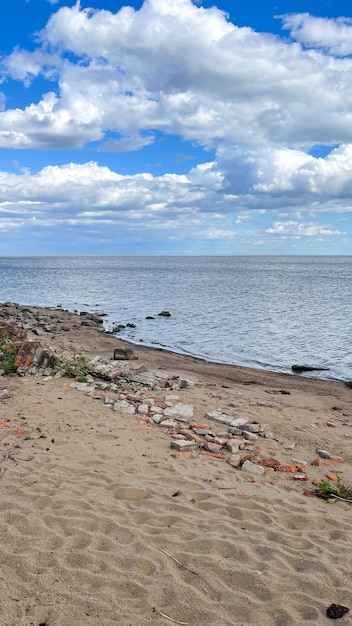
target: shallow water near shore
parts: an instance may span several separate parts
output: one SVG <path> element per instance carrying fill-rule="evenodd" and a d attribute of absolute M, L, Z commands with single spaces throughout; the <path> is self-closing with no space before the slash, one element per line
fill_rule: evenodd
<path fill-rule="evenodd" d="M 209 360 L 290 373 L 293 363 L 305 363 L 329 369 L 313 372 L 314 377 L 352 379 L 352 352 L 350 345 L 352 290 L 352 257 L 258 257 L 223 256 L 181 257 L 76 256 L 72 257 L 0 257 L 0 276 L 1 300 L 41 306 L 61 306 L 70 310 L 102 310 L 106 313 L 105 328 L 110 329 L 117 324 L 134 324 L 135 328 L 125 328 L 119 336 L 134 342 L 200 356 Z M 157 316 L 163 310 L 171 311 L 171 318 Z"/>

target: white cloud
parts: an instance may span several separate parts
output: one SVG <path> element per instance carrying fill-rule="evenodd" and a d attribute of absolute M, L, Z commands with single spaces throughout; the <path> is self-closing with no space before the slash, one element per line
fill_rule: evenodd
<path fill-rule="evenodd" d="M 325 20 L 304 14 L 283 16 L 283 27 L 290 30 L 291 41 L 235 25 L 218 8 L 205 9 L 188 0 L 146 0 L 139 11 L 127 6 L 115 12 L 63 6 L 54 13 L 40 35 L 32 52 L 17 48 L 1 61 L 0 148 L 80 148 L 93 141 L 99 157 L 101 151 L 130 152 L 147 148 L 159 133 L 169 133 L 216 151 L 215 161 L 196 165 L 184 176 L 171 173 L 156 177 L 147 172 L 126 177 L 92 162 L 82 165 L 50 166 L 33 175 L 29 171 L 16 176 L 0 172 L 0 202 L 13 202 L 13 215 L 25 215 L 24 199 L 35 203 L 37 224 L 122 224 L 140 224 L 140 228 L 196 227 L 205 239 L 215 233 L 219 240 L 233 237 L 235 228 L 252 219 L 255 225 L 271 210 L 275 224 L 260 229 L 268 235 L 299 236 L 339 236 L 340 230 L 327 224 L 303 223 L 296 215 L 309 213 L 309 221 L 321 213 L 350 213 L 352 204 L 352 68 L 351 19 Z M 22 108 L 6 108 L 12 79 L 34 87 L 37 77 L 51 79 L 51 89 Z M 308 154 L 312 146 L 340 146 L 322 159 Z"/>
<path fill-rule="evenodd" d="M 312 224 L 305 224 L 290 220 L 285 222 L 275 222 L 271 228 L 266 229 L 266 233 L 270 234 L 287 235 L 295 237 L 308 236 L 306 237 L 325 236 L 330 236 L 343 235 L 344 233 L 321 225 L 310 223 Z"/>
<path fill-rule="evenodd" d="M 304 45 L 314 48 L 323 48 L 328 50 L 331 54 L 339 56 L 347 56 L 352 54 L 352 18 L 342 17 L 331 19 L 311 16 L 309 13 L 300 13 L 281 16 L 284 28 L 290 30 L 292 37 Z"/>
<path fill-rule="evenodd" d="M 3 61 L 3 70 L 8 76 L 28 82 L 41 72 L 52 77 L 57 72 L 58 91 L 54 109 L 43 116 L 38 127 L 37 111 L 42 112 L 44 99 L 23 111 L 21 120 L 28 130 L 16 139 L 15 145 L 61 147 L 58 136 L 50 127 L 61 127 L 64 118 L 73 147 L 102 137 L 108 131 L 137 136 L 140 131 L 173 133 L 207 146 L 219 146 L 223 141 L 245 147 L 271 144 L 304 147 L 319 143 L 336 143 L 352 141 L 352 126 L 350 122 L 350 101 L 352 97 L 352 59 L 341 60 L 322 52 L 303 50 L 298 43 L 286 42 L 265 33 L 257 33 L 249 28 L 238 28 L 227 20 L 225 14 L 216 8 L 206 9 L 196 6 L 189 0 L 146 0 L 139 11 L 125 6 L 115 14 L 109 11 L 63 7 L 53 14 L 41 35 L 41 47 L 31 53 L 18 49 Z M 0 126 L 3 130 L 2 145 L 9 146 L 8 133 L 12 133 L 17 120 L 10 123 L 4 112 L 0 118 Z M 66 53 L 75 53 L 77 60 L 67 61 Z M 82 125 L 79 113 L 89 119 Z"/>

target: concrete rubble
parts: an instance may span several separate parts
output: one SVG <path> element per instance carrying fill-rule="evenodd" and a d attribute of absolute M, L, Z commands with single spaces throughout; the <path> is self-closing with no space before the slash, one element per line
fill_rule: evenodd
<path fill-rule="evenodd" d="M 293 460 L 287 465 L 274 458 L 265 458 L 260 455 L 259 440 L 274 438 L 268 426 L 235 413 L 241 408 L 235 403 L 228 404 L 234 409 L 227 412 L 217 409 L 208 410 L 204 416 L 205 423 L 194 422 L 194 407 L 181 401 L 182 392 L 200 384 L 172 373 L 146 371 L 145 365 L 133 363 L 138 359 L 131 348 L 114 348 L 112 359 L 108 361 L 101 356 L 97 356 L 87 362 L 73 357 L 69 363 L 50 351 L 50 343 L 39 338 L 55 332 L 58 327 L 62 330 L 69 330 L 63 323 L 63 309 L 48 310 L 44 313 L 37 307 L 25 307 L 10 302 L 0 306 L 0 376 L 5 373 L 1 371 L 1 358 L 7 350 L 13 356 L 17 374 L 21 376 L 29 375 L 43 376 L 45 381 L 53 377 L 71 376 L 76 378 L 70 387 L 89 395 L 93 399 L 102 401 L 107 408 L 119 414 L 131 417 L 135 425 L 150 428 L 155 425 L 171 438 L 172 456 L 185 455 L 190 452 L 227 462 L 230 467 L 258 476 L 263 476 L 268 472 L 278 471 L 292 474 L 295 481 L 308 480 L 306 472 L 308 465 L 306 461 Z M 103 313 L 81 312 L 70 328 L 88 325 L 101 329 Z M 317 447 L 315 452 L 318 456 L 309 464 L 314 466 L 342 463 L 343 459 Z M 9 392 L 5 388 L 0 391 L 0 401 L 9 399 Z M 269 403 L 254 401 L 249 406 L 274 406 Z M 78 368 L 83 368 L 85 380 L 79 380 Z M 294 450 L 295 443 L 282 447 L 286 450 Z M 28 332 L 33 337 L 28 340 Z"/>

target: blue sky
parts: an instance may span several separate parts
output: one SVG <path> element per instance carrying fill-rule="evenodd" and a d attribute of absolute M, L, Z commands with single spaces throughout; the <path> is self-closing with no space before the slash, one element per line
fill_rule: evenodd
<path fill-rule="evenodd" d="M 23 254 L 352 254 L 352 15 L 347 0 L 218 1 L 158 0 L 122 4 L 117 0 L 13 0 L 0 6 L 0 255 Z"/>

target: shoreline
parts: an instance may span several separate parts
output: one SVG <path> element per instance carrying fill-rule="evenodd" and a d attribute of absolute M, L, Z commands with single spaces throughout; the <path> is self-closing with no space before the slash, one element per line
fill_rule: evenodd
<path fill-rule="evenodd" d="M 59 309 L 20 306 L 12 316 L 29 324 L 28 339 L 46 346 L 53 354 L 99 360 L 108 367 L 119 367 L 130 374 L 130 383 L 123 375 L 112 382 L 96 379 L 76 388 L 73 378 L 31 375 L 0 377 L 0 392 L 7 390 L 0 402 L 1 549 L 3 588 L 0 621 L 3 626 L 25 626 L 42 623 L 52 626 L 165 625 L 171 620 L 194 626 L 232 626 L 235 613 L 236 623 L 248 626 L 290 626 L 308 621 L 320 625 L 326 621 L 326 609 L 332 602 L 349 607 L 350 591 L 348 584 L 352 562 L 351 531 L 351 504 L 337 501 L 329 504 L 313 496 L 314 483 L 339 477 L 346 485 L 352 485 L 352 431 L 351 390 L 341 381 L 324 380 L 217 363 L 128 342 L 102 330 L 100 324 L 82 325 L 84 317 Z M 157 406 L 162 411 L 181 405 L 192 408 L 191 423 L 209 434 L 209 451 L 196 445 L 184 453 L 170 446 L 179 440 L 172 430 L 154 422 L 140 410 Z M 237 453 L 219 444 L 228 437 L 226 425 L 205 417 L 215 411 L 249 423 L 254 430 L 262 429 L 263 437 L 249 431 Z M 138 359 L 117 362 L 113 360 L 114 350 L 132 347 Z M 300 467 L 297 480 L 291 469 L 277 470 L 274 461 L 282 468 Z M 327 450 L 332 458 L 320 458 L 316 449 Z M 254 473 L 244 470 L 244 462 L 257 468 Z M 192 428 L 180 421 L 179 432 Z M 352 624 L 349 613 L 342 623 Z M 233 463 L 237 455 L 243 465 Z M 212 452 L 218 444 L 221 454 Z"/>

